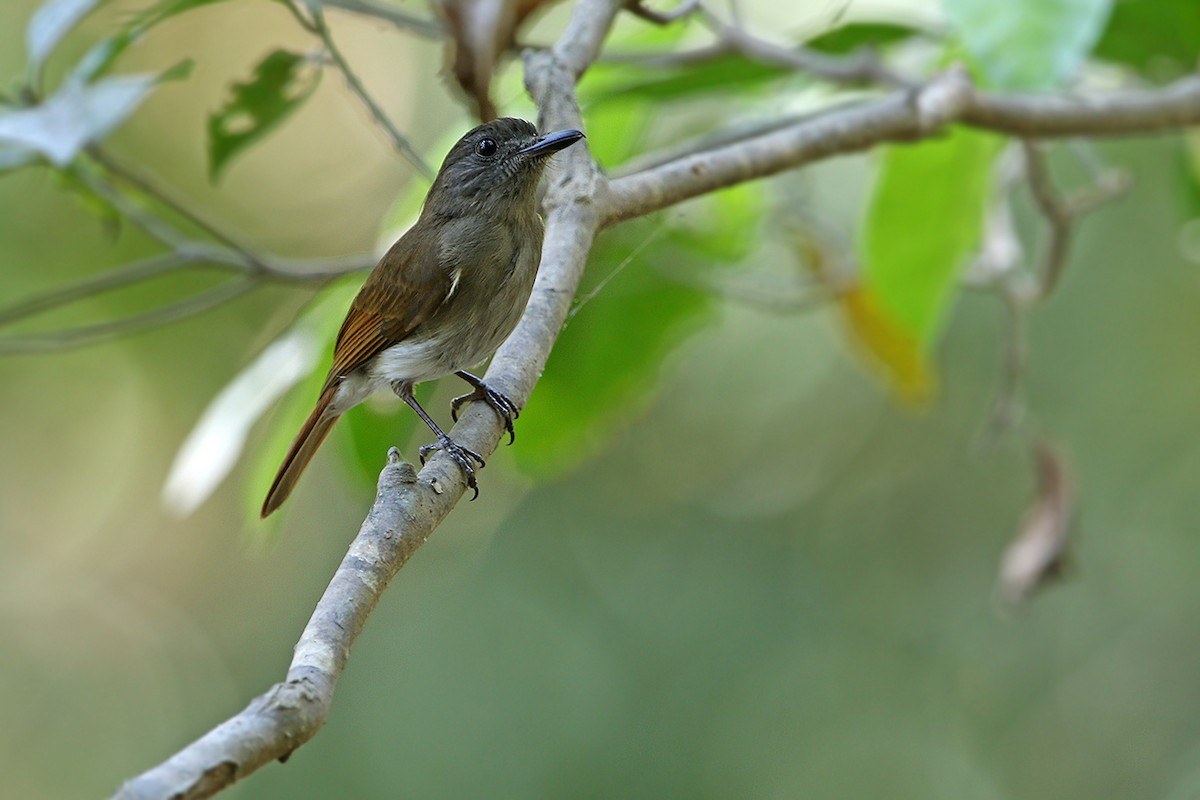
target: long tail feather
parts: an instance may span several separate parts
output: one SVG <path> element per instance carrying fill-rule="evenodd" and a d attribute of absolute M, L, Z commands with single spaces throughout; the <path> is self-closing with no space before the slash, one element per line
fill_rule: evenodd
<path fill-rule="evenodd" d="M 331 402 L 336 390 L 336 386 L 329 386 L 321 395 L 314 409 L 307 419 L 292 443 L 267 495 L 261 510 L 261 516 L 265 518 L 279 507 L 288 498 L 301 474 L 340 416 L 327 414 Z"/>

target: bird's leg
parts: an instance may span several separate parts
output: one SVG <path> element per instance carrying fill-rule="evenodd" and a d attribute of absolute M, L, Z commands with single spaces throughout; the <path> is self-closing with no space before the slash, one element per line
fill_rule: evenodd
<path fill-rule="evenodd" d="M 480 468 L 485 466 L 484 459 L 477 453 L 456 443 L 445 433 L 440 428 L 421 406 L 413 394 L 411 384 L 396 381 L 392 385 L 394 392 L 415 411 L 437 437 L 437 443 L 421 446 L 418 452 L 422 464 L 424 464 L 430 452 L 440 449 L 453 459 L 464 474 L 468 488 L 472 489 L 474 493 L 471 499 L 475 499 L 479 493 L 473 461 L 477 462 Z"/>
<path fill-rule="evenodd" d="M 519 417 L 519 410 L 516 405 L 507 395 L 492 388 L 481 379 L 467 372 L 461 370 L 454 373 L 475 388 L 473 392 L 452 399 L 452 420 L 457 421 L 459 407 L 466 402 L 476 400 L 483 401 L 495 411 L 502 421 L 510 437 L 509 445 L 515 441 L 514 420 Z"/>

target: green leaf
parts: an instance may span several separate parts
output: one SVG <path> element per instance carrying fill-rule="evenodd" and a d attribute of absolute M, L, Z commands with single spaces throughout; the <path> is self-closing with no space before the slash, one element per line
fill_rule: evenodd
<path fill-rule="evenodd" d="M 118 32 L 98 43 L 83 57 L 73 71 L 71 77 L 82 82 L 92 81 L 106 73 L 125 50 L 160 23 L 177 15 L 196 8 L 217 3 L 225 0 L 161 0 L 132 17 Z"/>
<path fill-rule="evenodd" d="M 807 48 L 831 54 L 847 54 L 864 47 L 881 48 L 904 40 L 918 33 L 911 28 L 895 24 L 881 23 L 861 23 L 846 25 L 817 37 L 806 43 Z"/>
<path fill-rule="evenodd" d="M 679 249 L 664 237 L 658 237 L 578 311 L 561 332 L 544 373 L 517 424 L 518 436 L 513 451 L 517 465 L 532 476 L 549 477 L 572 467 L 604 448 L 619 429 L 629 422 L 652 395 L 663 359 L 684 337 L 712 318 L 712 297 L 663 278 L 654 268 L 655 262 L 670 263 L 692 262 L 700 269 L 697 257 Z M 656 233 L 655 223 L 632 223 L 601 235 L 591 253 L 593 281 L 605 281 L 614 269 Z M 585 286 L 579 295 L 586 298 L 589 290 Z"/>
<path fill-rule="evenodd" d="M 1074 76 L 1097 42 L 1111 10 L 1112 0 L 941 0 L 948 16 L 967 49 L 978 62 L 988 82 L 998 88 L 1014 90 L 1043 90 L 1058 87 Z"/>
<path fill-rule="evenodd" d="M 26 43 L 31 69 L 36 72 L 41 67 L 62 38 L 96 7 L 100 0 L 49 0 L 36 10 L 30 19 L 26 33 Z"/>
<path fill-rule="evenodd" d="M 1194 70 L 1200 57 L 1200 4 L 1194 0 L 1125 0 L 1116 4 L 1104 34 L 1096 48 L 1096 55 L 1108 60 L 1126 64 L 1155 79 L 1168 80 Z"/>
<path fill-rule="evenodd" d="M 761 222 L 766 215 L 764 188 L 760 183 L 748 182 L 708 195 L 703 203 L 692 204 L 672 217 L 670 235 L 675 245 L 707 261 L 738 262 L 746 258 L 760 240 Z"/>
<path fill-rule="evenodd" d="M 925 348 L 933 341 L 955 290 L 960 268 L 979 243 L 991 179 L 992 164 L 1000 146 L 1000 138 L 956 127 L 947 137 L 912 145 L 888 147 L 863 227 L 863 284 L 888 318 Z"/>
<path fill-rule="evenodd" d="M 304 56 L 277 49 L 265 57 L 256 67 L 253 77 L 248 82 L 232 84 L 232 98 L 219 110 L 209 115 L 208 127 L 210 180 L 215 182 L 233 157 L 265 136 L 300 106 L 314 91 L 320 80 L 320 69 Z"/>
<path fill-rule="evenodd" d="M 59 168 L 70 163 L 82 148 L 103 138 L 127 119 L 141 104 L 161 79 L 155 75 L 132 75 L 107 78 L 89 85 L 70 80 L 57 92 L 40 105 L 0 115 L 0 143 L 40 154 Z"/>

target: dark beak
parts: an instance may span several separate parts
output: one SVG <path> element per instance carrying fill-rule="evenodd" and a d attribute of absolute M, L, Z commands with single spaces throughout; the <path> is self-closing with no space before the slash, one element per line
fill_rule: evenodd
<path fill-rule="evenodd" d="M 536 156 L 547 156 L 565 148 L 586 137 L 580 130 L 564 130 L 542 135 L 532 144 L 518 151 L 517 155 Z"/>

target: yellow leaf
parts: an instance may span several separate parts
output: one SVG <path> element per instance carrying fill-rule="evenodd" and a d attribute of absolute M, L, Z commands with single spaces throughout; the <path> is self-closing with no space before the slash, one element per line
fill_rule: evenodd
<path fill-rule="evenodd" d="M 852 334 L 851 338 L 862 361 L 871 373 L 883 380 L 898 398 L 908 404 L 919 407 L 927 405 L 936 390 L 936 380 L 919 341 L 888 315 L 867 287 L 856 286 L 839 295 L 839 306 Z"/>

